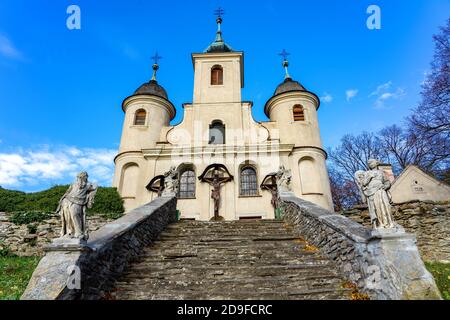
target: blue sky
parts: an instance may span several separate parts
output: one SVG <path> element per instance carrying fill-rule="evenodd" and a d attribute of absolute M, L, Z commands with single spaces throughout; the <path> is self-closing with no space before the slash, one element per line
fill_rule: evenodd
<path fill-rule="evenodd" d="M 174 123 L 180 122 L 182 114 L 181 104 L 192 100 L 193 74 L 190 53 L 203 51 L 214 38 L 216 28 L 213 10 L 220 5 L 225 9 L 223 32 L 225 41 L 235 49 L 245 51 L 245 84 L 243 99 L 254 101 L 254 118 L 264 122 L 263 106 L 283 78 L 283 71 L 278 53 L 284 48 L 290 52 L 290 75 L 323 99 L 319 115 L 323 141 L 326 148 L 335 146 L 344 134 L 378 130 L 388 124 L 400 124 L 419 100 L 420 86 L 429 67 L 433 53 L 432 37 L 450 16 L 450 0 L 381 0 L 251 1 L 217 0 L 176 1 L 130 0 L 126 1 L 50 0 L 1 0 L 0 5 L 0 186 L 29 191 L 44 189 L 54 184 L 70 182 L 77 170 L 88 169 L 95 180 L 104 185 L 111 184 L 114 155 L 119 145 L 123 118 L 121 101 L 151 77 L 151 57 L 156 50 L 163 56 L 158 79 L 179 111 Z M 375 3 L 381 8 L 382 30 L 370 30 L 366 27 L 367 7 Z M 67 6 L 75 4 L 81 8 L 81 30 L 67 30 Z"/>

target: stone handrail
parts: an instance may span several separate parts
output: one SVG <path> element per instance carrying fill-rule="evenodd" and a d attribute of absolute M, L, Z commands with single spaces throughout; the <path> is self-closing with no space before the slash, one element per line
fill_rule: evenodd
<path fill-rule="evenodd" d="M 281 194 L 280 199 L 280 206 L 283 217 L 287 222 L 294 226 L 297 232 L 309 242 L 317 247 L 328 257 L 333 259 L 344 276 L 350 281 L 356 284 L 360 291 L 369 295 L 371 299 L 377 300 L 442 299 L 432 276 L 426 269 L 417 248 L 415 236 L 407 233 L 377 234 L 352 220 L 341 215 L 333 213 L 316 205 L 298 198 L 291 194 Z"/>
<path fill-rule="evenodd" d="M 26 290 L 22 296 L 22 300 L 61 300 L 84 299 L 92 300 L 105 298 L 105 293 L 114 288 L 114 283 L 133 260 L 141 254 L 144 248 L 157 239 L 161 232 L 165 229 L 167 225 L 177 220 L 176 206 L 177 202 L 175 197 L 161 197 L 146 205 L 132 211 L 121 218 L 104 226 L 97 231 L 92 233 L 86 247 L 79 249 L 72 249 L 54 245 L 49 246 L 45 255 L 34 272 Z"/>

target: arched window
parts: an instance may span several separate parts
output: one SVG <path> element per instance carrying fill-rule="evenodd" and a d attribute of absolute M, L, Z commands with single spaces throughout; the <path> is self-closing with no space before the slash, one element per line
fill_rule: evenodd
<path fill-rule="evenodd" d="M 258 190 L 257 179 L 256 170 L 252 167 L 245 167 L 241 170 L 240 179 L 240 195 L 243 196 L 257 196 L 258 194 Z"/>
<path fill-rule="evenodd" d="M 223 85 L 223 68 L 220 66 L 214 66 L 211 70 L 211 85 Z"/>
<path fill-rule="evenodd" d="M 209 144 L 225 144 L 225 125 L 220 121 L 215 121 L 210 125 Z"/>
<path fill-rule="evenodd" d="M 146 124 L 146 119 L 147 113 L 145 110 L 141 109 L 137 111 L 136 112 L 135 114 L 134 125 L 142 126 Z"/>
<path fill-rule="evenodd" d="M 305 121 L 305 118 L 304 109 L 302 105 L 295 105 L 293 108 L 293 113 L 294 121 Z"/>
<path fill-rule="evenodd" d="M 178 196 L 179 199 L 190 199 L 195 198 L 196 186 L 196 178 L 195 173 L 193 170 L 189 169 L 184 171 L 183 171 L 181 175 L 180 176 L 180 182 Z"/>

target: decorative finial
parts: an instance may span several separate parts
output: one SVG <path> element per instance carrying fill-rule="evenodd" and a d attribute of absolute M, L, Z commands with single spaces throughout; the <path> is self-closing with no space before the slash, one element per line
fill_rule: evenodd
<path fill-rule="evenodd" d="M 153 67 L 153 72 L 152 81 L 156 81 L 156 74 L 159 69 L 159 66 L 158 61 L 162 59 L 161 55 L 160 57 L 157 51 L 154 56 L 152 58 L 154 62 Z"/>
<path fill-rule="evenodd" d="M 285 79 L 289 79 L 291 78 L 288 71 L 289 61 L 288 62 L 287 58 L 290 54 L 284 48 L 281 53 L 279 55 L 283 57 L 283 64 L 282 64 L 285 69 Z"/>
<path fill-rule="evenodd" d="M 215 10 L 214 13 L 217 17 L 216 21 L 218 26 L 218 30 L 216 36 L 216 42 L 223 42 L 221 29 L 221 25 L 223 21 L 222 17 L 225 13 L 225 12 L 221 7 L 217 7 L 219 8 Z"/>
<path fill-rule="evenodd" d="M 222 15 L 226 14 L 225 13 L 225 12 L 221 7 L 217 7 L 219 8 L 214 11 L 214 16 L 215 14 L 218 18 L 218 19 L 222 20 Z"/>

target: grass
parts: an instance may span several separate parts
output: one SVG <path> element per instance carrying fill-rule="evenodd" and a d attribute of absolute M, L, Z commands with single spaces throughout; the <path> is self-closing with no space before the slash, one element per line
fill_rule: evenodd
<path fill-rule="evenodd" d="M 425 264 L 427 268 L 432 274 L 440 291 L 441 291 L 442 297 L 446 300 L 450 300 L 450 264 L 448 263 L 430 262 L 426 262 Z"/>
<path fill-rule="evenodd" d="M 40 257 L 20 257 L 9 254 L 4 256 L 0 256 L 0 300 L 19 300 L 25 290 L 34 270 L 39 262 Z"/>

